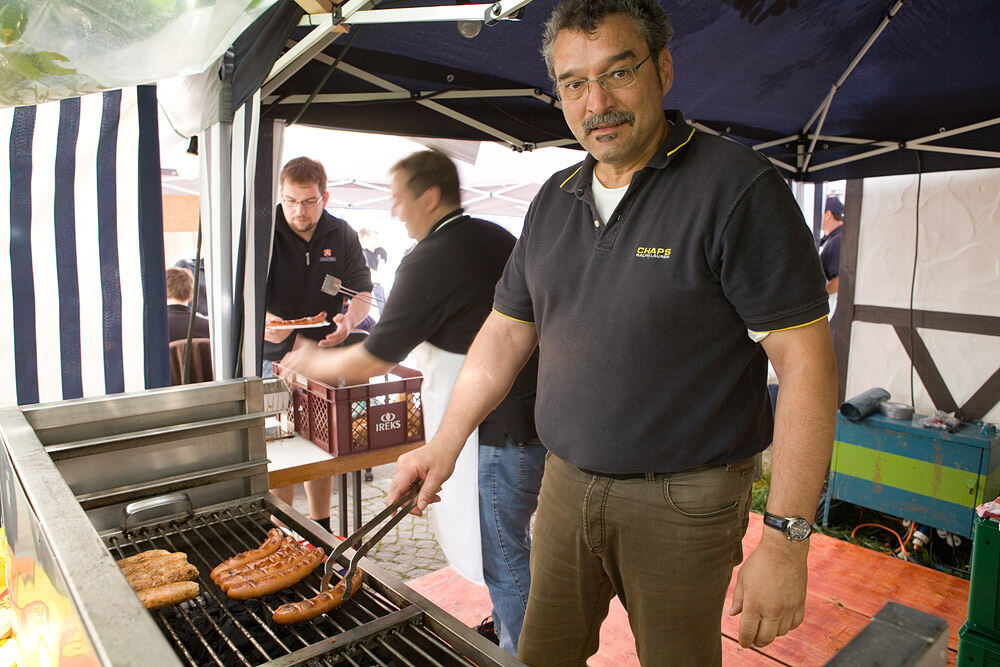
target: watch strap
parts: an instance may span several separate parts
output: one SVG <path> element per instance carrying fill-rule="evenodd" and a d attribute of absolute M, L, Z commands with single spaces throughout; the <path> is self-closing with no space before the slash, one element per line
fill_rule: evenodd
<path fill-rule="evenodd" d="M 763 521 L 765 525 L 779 531 L 784 532 L 788 521 L 788 519 L 786 518 L 766 512 L 764 514 Z"/>

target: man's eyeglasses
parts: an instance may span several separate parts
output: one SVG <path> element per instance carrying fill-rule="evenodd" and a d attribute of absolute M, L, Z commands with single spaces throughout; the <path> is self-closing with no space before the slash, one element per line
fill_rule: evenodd
<path fill-rule="evenodd" d="M 320 198 L 312 198 L 304 200 L 299 200 L 283 197 L 281 201 L 284 210 L 293 210 L 300 205 L 306 209 L 312 209 L 320 203 Z"/>
<path fill-rule="evenodd" d="M 651 53 L 633 66 L 621 67 L 604 73 L 592 79 L 571 81 L 557 85 L 554 90 L 556 97 L 562 101 L 574 101 L 580 99 L 589 92 L 589 85 L 596 82 L 604 91 L 613 91 L 625 88 L 634 83 L 636 79 L 636 70 L 651 57 Z"/>

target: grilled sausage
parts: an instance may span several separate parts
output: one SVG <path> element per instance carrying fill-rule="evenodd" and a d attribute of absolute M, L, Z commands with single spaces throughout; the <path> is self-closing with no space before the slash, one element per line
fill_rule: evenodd
<path fill-rule="evenodd" d="M 306 577 L 318 566 L 322 563 L 325 557 L 324 549 L 316 548 L 317 549 L 306 550 L 302 557 L 297 559 L 286 568 L 278 571 L 262 579 L 231 587 L 226 593 L 233 599 L 242 600 L 255 598 L 274 593 L 297 583 Z"/>
<path fill-rule="evenodd" d="M 290 550 L 281 550 L 267 559 L 253 563 L 239 573 L 223 581 L 221 586 L 227 594 L 234 588 L 252 586 L 263 580 L 286 572 L 293 568 L 304 558 L 308 555 L 309 550 L 295 543 Z"/>
<path fill-rule="evenodd" d="M 268 556 L 277 551 L 282 544 L 284 537 L 283 532 L 277 528 L 272 528 L 268 533 L 265 541 L 256 549 L 243 552 L 228 559 L 212 570 L 211 575 L 212 580 L 218 583 L 218 577 L 227 570 L 235 569 L 254 561 Z"/>
<path fill-rule="evenodd" d="M 302 549 L 293 538 L 287 536 L 278 550 L 269 556 L 253 561 L 239 568 L 222 572 L 217 579 L 217 585 L 225 591 L 233 585 L 246 582 L 256 577 L 261 571 L 277 565 L 282 565 L 286 566 L 300 554 Z"/>
<path fill-rule="evenodd" d="M 155 555 L 143 561 L 133 563 L 121 568 L 122 574 L 129 578 L 139 575 L 144 572 L 152 572 L 177 566 L 187 562 L 187 555 L 182 552 L 168 552 L 162 555 Z"/>
<path fill-rule="evenodd" d="M 168 555 L 169 552 L 163 549 L 151 549 L 139 553 L 116 561 L 120 568 L 124 570 L 125 569 L 142 563 L 152 558 Z"/>
<path fill-rule="evenodd" d="M 312 598 L 297 602 L 284 604 L 277 608 L 273 614 L 274 622 L 281 625 L 287 625 L 311 620 L 334 609 L 345 601 L 344 597 L 345 585 L 343 580 L 330 589 L 320 593 Z M 357 568 L 352 578 L 351 597 L 361 588 L 363 572 Z"/>
<path fill-rule="evenodd" d="M 181 581 L 190 581 L 196 579 L 199 573 L 197 567 L 185 561 L 185 562 L 161 569 L 141 572 L 127 578 L 134 591 L 139 591 Z"/>
<path fill-rule="evenodd" d="M 294 319 L 273 320 L 265 324 L 272 327 L 276 326 L 286 327 L 293 326 L 303 326 L 317 324 L 325 321 L 327 317 L 327 311 L 323 311 L 313 316 Z"/>
<path fill-rule="evenodd" d="M 199 584 L 194 581 L 181 581 L 154 587 L 139 591 L 137 595 L 147 609 L 153 610 L 177 604 L 196 597 L 199 592 Z"/>

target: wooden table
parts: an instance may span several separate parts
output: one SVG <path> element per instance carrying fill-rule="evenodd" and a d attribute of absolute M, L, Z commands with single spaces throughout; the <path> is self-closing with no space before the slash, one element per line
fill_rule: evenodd
<path fill-rule="evenodd" d="M 278 439 L 267 444 L 269 483 L 270 489 L 327 477 L 337 477 L 340 511 L 338 528 L 341 536 L 348 536 L 347 501 L 348 475 L 352 473 L 354 484 L 354 512 L 353 531 L 362 526 L 361 489 L 361 474 L 363 470 L 393 462 L 402 454 L 423 445 L 422 441 L 386 448 L 371 450 L 345 456 L 334 456 L 297 434 L 289 438 Z"/>

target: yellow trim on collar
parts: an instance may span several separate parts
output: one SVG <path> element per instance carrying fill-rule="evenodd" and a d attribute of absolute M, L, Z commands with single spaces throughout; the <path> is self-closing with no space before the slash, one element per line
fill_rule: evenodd
<path fill-rule="evenodd" d="M 696 132 L 695 128 L 691 127 L 689 135 L 683 142 L 667 153 L 668 157 L 672 155 L 690 142 Z M 583 164 L 581 163 L 575 171 L 571 174 L 558 187 L 563 188 L 573 177 L 577 175 L 582 168 Z"/>
<path fill-rule="evenodd" d="M 533 325 L 536 323 L 529 321 L 523 320 L 511 317 L 495 309 L 492 309 L 492 313 L 493 312 L 505 318 L 516 322 Z"/>
<path fill-rule="evenodd" d="M 826 314 L 814 320 L 803 324 L 802 324 L 784 328 L 775 330 L 770 330 L 765 332 L 752 330 L 755 333 L 772 333 L 791 330 L 808 326 L 822 320 L 828 319 Z"/>
<path fill-rule="evenodd" d="M 690 132 L 689 137 L 676 147 L 667 153 L 667 157 L 673 154 L 679 150 L 688 143 L 692 139 L 696 129 L 692 127 Z"/>
<path fill-rule="evenodd" d="M 559 187 L 561 188 L 565 186 L 568 181 L 572 179 L 582 168 L 583 164 L 581 163 L 576 170 L 561 183 Z"/>

